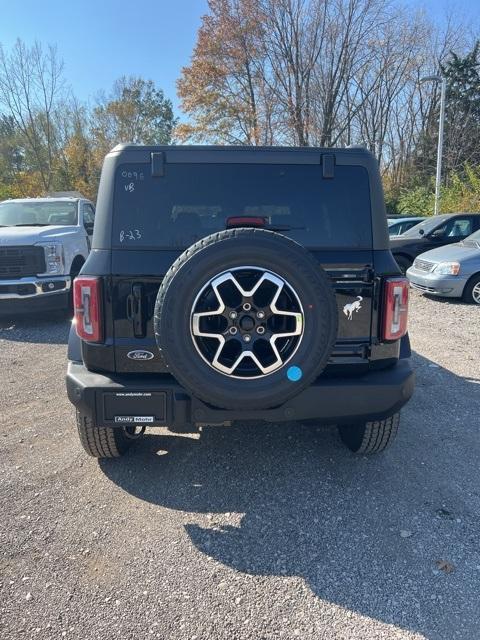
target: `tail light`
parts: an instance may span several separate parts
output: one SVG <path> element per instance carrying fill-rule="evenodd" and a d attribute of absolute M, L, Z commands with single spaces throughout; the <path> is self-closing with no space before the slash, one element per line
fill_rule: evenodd
<path fill-rule="evenodd" d="M 103 337 L 103 332 L 101 312 L 101 279 L 94 277 L 80 276 L 75 279 L 73 285 L 74 289 L 73 293 L 74 301 L 74 315 L 77 335 L 83 340 L 91 342 L 100 342 Z"/>
<path fill-rule="evenodd" d="M 382 340 L 396 340 L 405 335 L 407 331 L 408 311 L 409 281 L 405 278 L 390 278 L 385 281 L 384 288 L 384 309 L 382 335 Z"/>

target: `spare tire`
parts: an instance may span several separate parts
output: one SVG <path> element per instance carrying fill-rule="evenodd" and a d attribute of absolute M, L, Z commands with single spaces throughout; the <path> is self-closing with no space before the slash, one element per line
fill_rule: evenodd
<path fill-rule="evenodd" d="M 176 379 L 194 396 L 219 408 L 253 410 L 269 408 L 283 404 L 309 385 L 324 370 L 336 340 L 338 317 L 335 295 L 327 274 L 304 247 L 283 235 L 262 229 L 240 228 L 212 234 L 193 245 L 178 258 L 166 274 L 157 296 L 154 323 L 157 344 L 168 368 Z"/>

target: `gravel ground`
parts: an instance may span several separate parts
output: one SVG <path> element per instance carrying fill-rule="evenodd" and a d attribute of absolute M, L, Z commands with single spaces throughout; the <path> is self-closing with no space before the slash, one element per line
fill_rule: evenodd
<path fill-rule="evenodd" d="M 342 448 L 334 430 L 295 425 L 206 428 L 200 437 L 171 435 L 164 431 L 152 431 L 121 461 L 98 462 L 86 456 L 80 448 L 64 386 L 68 322 L 60 319 L 0 322 L 0 495 L 3 514 L 0 520 L 0 637 L 5 640 L 26 638 L 119 639 L 265 639 L 269 638 L 382 639 L 416 638 L 473 640 L 480 637 L 480 530 L 480 374 L 480 309 L 471 306 L 428 299 L 412 294 L 411 335 L 418 381 L 415 397 L 404 410 L 400 435 L 392 448 L 379 457 L 355 457 Z"/>

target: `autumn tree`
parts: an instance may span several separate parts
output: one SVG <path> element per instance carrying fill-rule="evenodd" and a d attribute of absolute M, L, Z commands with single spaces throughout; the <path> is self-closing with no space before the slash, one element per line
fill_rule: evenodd
<path fill-rule="evenodd" d="M 44 48 L 38 43 L 29 48 L 19 39 L 10 52 L 0 46 L 0 198 L 43 195 L 51 191 L 78 191 L 95 200 L 104 156 L 119 143 L 168 144 L 172 139 L 172 133 L 176 123 L 171 102 L 153 82 L 142 78 L 121 78 L 116 82 L 110 95 L 101 99 L 93 110 L 78 101 L 64 85 L 62 64 L 54 47 Z"/>
<path fill-rule="evenodd" d="M 85 106 L 73 99 L 65 106 L 57 123 L 59 133 L 62 143 L 57 162 L 54 183 L 55 191 L 77 191 L 90 198 L 95 200 L 99 182 L 101 167 L 101 158 L 97 159 L 95 144 L 90 129 L 90 114 Z"/>
<path fill-rule="evenodd" d="M 116 145 L 122 142 L 126 143 L 151 144 L 167 144 L 171 141 L 173 129 L 176 123 L 171 101 L 165 97 L 163 91 L 157 88 L 153 82 L 139 77 L 123 77 L 116 81 L 112 93 L 107 97 L 103 96 L 94 110 L 92 116 L 92 132 L 96 149 L 96 154 L 101 158 Z"/>
<path fill-rule="evenodd" d="M 209 0 L 209 13 L 203 18 L 190 65 L 184 68 L 178 86 L 182 107 L 190 120 L 178 130 L 183 139 L 210 140 L 229 143 L 318 145 L 325 146 L 352 142 L 357 134 L 362 135 L 361 117 L 364 129 L 367 124 L 366 113 L 371 114 L 372 105 L 380 106 L 386 96 L 390 105 L 405 83 L 405 75 L 410 72 L 417 52 L 420 30 L 402 9 L 393 11 L 386 0 Z M 389 112 L 377 110 L 373 147 L 383 146 Z M 371 126 L 366 132 L 372 137 Z"/>
<path fill-rule="evenodd" d="M 208 0 L 208 13 L 203 16 L 190 64 L 183 69 L 177 87 L 185 119 L 180 125 L 174 116 L 171 102 L 153 82 L 139 77 L 120 78 L 109 92 L 102 94 L 93 108 L 78 101 L 64 83 L 62 63 L 55 48 L 35 44 L 29 47 L 19 39 L 10 50 L 0 47 L 0 198 L 41 195 L 51 190 L 78 190 L 95 199 L 104 155 L 120 142 L 155 144 L 192 141 L 252 145 L 307 145 L 324 146 L 365 145 L 374 153 L 380 164 L 389 205 L 407 210 L 417 201 L 422 212 L 429 208 L 433 195 L 439 113 L 439 84 L 419 82 L 425 76 L 444 74 L 448 80 L 444 161 L 444 201 L 450 207 L 476 201 L 480 155 L 480 45 L 472 42 L 469 30 L 453 14 L 439 26 L 421 12 L 413 12 L 395 0 Z"/>
<path fill-rule="evenodd" d="M 193 52 L 191 65 L 182 69 L 182 76 L 178 82 L 178 92 L 182 102 L 182 109 L 192 117 L 191 121 L 178 127 L 177 134 L 181 140 L 194 140 L 201 141 L 207 138 L 215 142 L 226 142 L 232 144 L 273 144 L 273 121 L 275 117 L 272 92 L 265 81 L 264 67 L 266 63 L 266 56 L 262 44 L 265 28 L 264 24 L 265 18 L 261 5 L 257 0 L 209 0 L 209 14 L 203 17 L 196 45 Z"/>

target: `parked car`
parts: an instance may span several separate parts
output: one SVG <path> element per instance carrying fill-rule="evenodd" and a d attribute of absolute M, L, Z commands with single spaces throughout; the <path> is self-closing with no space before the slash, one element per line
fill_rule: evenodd
<path fill-rule="evenodd" d="M 166 426 L 173 431 L 196 431 L 203 423 L 223 425 L 238 421 L 309 421 L 338 425 L 342 440 L 354 453 L 380 452 L 396 437 L 400 410 L 413 393 L 414 377 L 409 360 L 410 348 L 406 330 L 409 286 L 391 255 L 378 163 L 368 151 L 355 149 L 203 147 L 149 147 L 120 145 L 106 157 L 102 172 L 92 252 L 74 284 L 75 320 L 69 339 L 67 393 L 77 412 L 77 430 L 86 453 L 99 458 L 121 456 L 146 427 Z"/>
<path fill-rule="evenodd" d="M 449 244 L 460 242 L 480 228 L 480 214 L 472 213 L 457 213 L 453 214 L 445 214 L 429 217 L 398 237 L 391 238 L 390 243 L 391 250 L 402 272 L 406 273 L 416 257 L 428 250 Z"/>
<path fill-rule="evenodd" d="M 406 217 L 392 218 L 388 217 L 389 236 L 392 237 L 399 236 L 424 220 L 425 220 L 425 216 L 410 216 Z"/>
<path fill-rule="evenodd" d="M 412 287 L 426 293 L 438 296 L 462 298 L 467 302 L 480 305 L 480 231 L 477 231 L 461 242 L 428 251 L 417 257 L 412 265 L 407 271 L 407 276 Z"/>
<path fill-rule="evenodd" d="M 18 312 L 34 312 L 40 310 L 66 309 L 70 306 L 72 280 L 79 272 L 89 253 L 94 224 L 95 210 L 93 204 L 85 198 L 69 197 L 50 197 L 44 198 L 7 200 L 0 203 L 0 314 L 10 314 Z"/>

